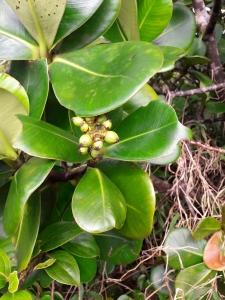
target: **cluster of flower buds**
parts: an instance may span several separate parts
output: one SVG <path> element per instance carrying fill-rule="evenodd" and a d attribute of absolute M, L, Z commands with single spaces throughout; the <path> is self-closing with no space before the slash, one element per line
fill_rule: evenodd
<path fill-rule="evenodd" d="M 114 131 L 110 131 L 112 125 L 112 121 L 108 119 L 106 115 L 105 114 L 94 117 L 72 117 L 72 121 L 74 125 L 80 127 L 80 130 L 85 133 L 80 137 L 79 142 L 80 148 L 78 152 L 83 155 L 90 153 L 94 159 L 101 158 L 102 154 L 101 153 L 101 149 L 103 148 L 104 142 L 111 144 L 115 143 L 119 141 L 119 137 Z"/>

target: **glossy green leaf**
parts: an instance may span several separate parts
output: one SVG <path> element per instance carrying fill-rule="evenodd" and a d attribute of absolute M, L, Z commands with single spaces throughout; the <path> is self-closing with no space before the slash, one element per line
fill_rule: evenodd
<path fill-rule="evenodd" d="M 124 264 L 128 264 L 134 261 L 137 257 L 141 249 L 142 245 L 142 240 L 138 239 L 132 239 L 125 237 L 114 231 L 111 231 L 100 234 L 94 236 L 100 250 L 100 259 L 103 260 L 119 265 Z"/>
<path fill-rule="evenodd" d="M 66 0 L 42 0 L 42 5 L 34 0 L 16 2 L 16 4 L 14 0 L 5 0 L 11 7 L 18 17 L 23 25 L 24 25 L 31 35 L 38 43 L 42 47 L 43 45 L 49 49 L 52 45 L 54 40 L 61 20 L 65 9 L 66 4 Z"/>
<path fill-rule="evenodd" d="M 39 270 L 39 279 L 41 287 L 46 288 L 52 283 L 53 279 L 49 276 L 45 270 Z M 56 260 L 55 257 L 54 260 Z"/>
<path fill-rule="evenodd" d="M 51 258 L 56 259 L 55 263 L 51 266 L 47 268 L 46 267 L 46 271 L 50 277 L 59 282 L 68 285 L 80 286 L 80 274 L 78 266 L 73 256 L 66 252 L 61 250 L 57 250 L 59 251 L 51 252 L 49 255 Z"/>
<path fill-rule="evenodd" d="M 155 44 L 159 46 L 169 46 L 176 47 L 181 49 L 186 50 L 190 47 L 193 41 L 195 36 L 196 30 L 195 16 L 190 9 L 182 5 L 174 4 L 173 7 L 173 13 L 170 22 L 166 28 L 161 35 L 157 37 L 154 41 Z"/>
<path fill-rule="evenodd" d="M 225 39 L 223 38 L 221 38 L 217 46 L 218 48 L 220 58 L 221 62 L 224 62 L 225 60 Z"/>
<path fill-rule="evenodd" d="M 110 129 L 114 130 L 115 127 L 122 121 L 123 117 L 123 111 L 122 107 L 118 107 L 118 108 L 107 113 L 107 115 L 108 119 L 112 120 L 112 128 Z"/>
<path fill-rule="evenodd" d="M 193 66 L 199 64 L 199 65 L 206 64 L 210 62 L 210 59 L 206 58 L 208 57 L 203 56 L 199 56 L 195 55 L 197 56 L 187 56 L 183 58 L 184 61 L 187 66 Z"/>
<path fill-rule="evenodd" d="M 186 268 L 193 265 L 203 262 L 203 251 L 206 244 L 206 240 L 196 241 L 192 238 L 190 231 L 186 228 L 179 228 L 170 232 L 167 237 L 165 241 L 163 249 L 167 256 L 169 266 L 175 269 L 179 269 Z"/>
<path fill-rule="evenodd" d="M 7 74 L 1 73 L 0 76 L 0 104 L 1 108 L 0 113 L 0 121 L 1 119 L 0 128 L 0 154 L 8 157 L 14 159 L 18 156 L 16 154 L 13 150 L 10 145 L 12 145 L 16 139 L 21 130 L 21 125 L 15 115 L 19 113 L 24 114 L 24 115 L 28 114 L 29 108 L 29 100 L 25 90 L 20 84 L 17 80 Z"/>
<path fill-rule="evenodd" d="M 41 59 L 33 61 L 12 61 L 10 65 L 10 75 L 17 79 L 20 83 L 25 89 L 29 98 L 30 105 L 30 109 L 29 116 L 38 119 L 40 119 L 43 113 L 48 94 L 49 82 L 48 77 L 47 60 L 45 59 Z M 20 71 L 23 70 L 23 72 Z"/>
<path fill-rule="evenodd" d="M 208 76 L 203 73 L 198 71 L 192 70 L 191 73 L 192 74 L 200 81 L 200 87 L 209 86 L 216 84 L 208 77 Z"/>
<path fill-rule="evenodd" d="M 19 136 L 13 146 L 31 155 L 40 157 L 45 158 L 55 159 L 72 162 L 79 162 L 83 161 L 88 158 L 88 155 L 84 156 L 78 154 L 79 145 L 78 142 L 78 138 L 74 137 L 69 133 L 59 128 L 45 122 L 37 120 L 36 119 L 19 115 L 18 117 L 21 121 L 23 125 L 22 132 Z"/>
<path fill-rule="evenodd" d="M 202 34 L 200 37 L 195 37 L 195 38 L 192 43 L 191 46 L 188 51 L 187 57 L 198 56 L 205 56 L 207 48 L 206 50 L 206 47 L 205 42 L 202 41 L 202 36 L 203 38 Z"/>
<path fill-rule="evenodd" d="M 14 272 L 10 273 L 9 278 L 9 285 L 8 289 L 10 293 L 15 293 L 18 289 L 19 281 L 17 271 L 12 271 Z"/>
<path fill-rule="evenodd" d="M 76 261 L 78 265 L 80 272 L 80 280 L 82 283 L 86 283 L 92 280 L 94 277 L 97 271 L 97 262 L 96 258 L 84 258 L 75 256 Z"/>
<path fill-rule="evenodd" d="M 97 169 L 89 168 L 78 184 L 76 188 L 73 196 L 72 205 L 72 211 L 75 219 L 78 225 L 83 229 L 88 232 L 93 233 L 97 233 L 107 231 L 115 227 L 120 228 L 125 220 L 126 214 L 126 204 L 124 198 L 122 194 L 115 184 L 105 175 L 101 171 Z"/>
<path fill-rule="evenodd" d="M 104 0 L 93 16 L 89 19 L 80 27 L 63 40 L 60 49 L 61 53 L 67 52 L 79 49 L 89 44 L 95 40 L 103 34 L 112 24 L 115 20 L 116 17 L 119 12 L 120 4 L 121 0 Z"/>
<path fill-rule="evenodd" d="M 205 217 L 205 218 L 201 220 L 195 229 L 192 234 L 193 239 L 195 240 L 199 240 L 203 239 L 213 233 L 216 232 L 220 231 L 222 227 L 222 225 L 219 221 L 212 217 Z"/>
<path fill-rule="evenodd" d="M 41 242 L 41 250 L 45 252 L 56 248 L 62 245 L 81 233 L 83 231 L 77 224 L 70 222 L 60 222 L 53 224 L 48 227 L 39 234 L 38 238 Z"/>
<path fill-rule="evenodd" d="M 161 46 L 160 49 L 162 52 L 164 56 L 164 60 L 162 68 L 159 71 L 160 73 L 169 71 L 170 70 L 174 69 L 175 65 L 174 65 L 176 61 L 180 59 L 181 57 L 185 55 L 185 54 L 184 50 L 175 47 L 167 46 Z"/>
<path fill-rule="evenodd" d="M 150 101 L 158 99 L 158 96 L 152 88 L 147 84 L 145 84 L 136 94 L 123 105 L 123 110 L 126 114 L 130 114 L 141 106 L 145 106 L 148 105 Z"/>
<path fill-rule="evenodd" d="M 99 250 L 98 246 L 95 241 L 94 237 L 90 234 L 86 232 L 83 232 L 63 245 L 62 247 L 68 252 L 79 257 L 86 258 L 92 258 L 98 256 L 99 256 Z"/>
<path fill-rule="evenodd" d="M 14 247 L 13 247 L 11 238 L 10 237 L 8 238 L 1 238 L 0 243 L 0 249 L 4 251 L 10 259 L 14 257 L 15 256 L 14 253 Z M 1 232 L 2 234 L 2 229 Z"/>
<path fill-rule="evenodd" d="M 191 138 L 191 131 L 178 122 L 176 114 L 172 107 L 168 105 L 163 101 L 151 101 L 147 106 L 139 108 L 123 120 L 115 129 L 115 130 L 121 140 L 117 143 L 109 146 L 103 149 L 104 153 L 104 157 L 121 160 L 134 161 L 142 161 L 156 159 L 170 155 L 175 151 L 177 143 L 184 138 Z"/>
<path fill-rule="evenodd" d="M 206 106 L 207 109 L 211 112 L 215 114 L 220 114 L 225 112 L 225 103 L 222 103 L 214 101 L 207 101 Z"/>
<path fill-rule="evenodd" d="M 160 50 L 153 45 L 143 42 L 128 42 L 122 43 L 93 46 L 60 56 L 56 56 L 49 68 L 51 79 L 55 93 L 60 103 L 64 106 L 74 111 L 77 115 L 88 116 L 98 115 L 112 110 L 122 105 L 130 98 L 147 82 L 149 78 L 155 74 L 162 64 L 162 55 Z M 99 86 L 104 87 L 99 90 Z"/>
<path fill-rule="evenodd" d="M 153 40 L 158 36 L 161 34 L 168 24 L 171 18 L 173 5 L 172 0 L 159 0 L 155 1 L 149 0 L 142 0 L 138 2 L 138 19 L 140 35 L 141 40 L 149 42 Z"/>
<path fill-rule="evenodd" d="M 150 277 L 151 285 L 157 292 L 158 293 L 165 295 L 169 295 L 169 291 L 167 287 L 168 282 L 170 287 L 170 288 L 173 292 L 174 290 L 174 285 L 173 280 L 172 278 L 168 279 L 168 274 L 167 275 L 168 270 L 165 269 L 164 265 L 157 265 L 159 266 L 154 266 L 151 272 Z M 171 273 L 170 275 L 169 277 L 171 277 Z"/>
<path fill-rule="evenodd" d="M 35 59 L 39 58 L 39 50 L 38 45 L 35 41 L 26 30 L 17 17 L 5 0 L 0 0 L 0 45 L 1 43 L 0 52 L 0 59 L 13 60 Z"/>
<path fill-rule="evenodd" d="M 154 212 L 155 210 L 155 195 L 152 183 L 148 175 L 137 165 L 133 163 L 116 161 L 107 160 L 103 161 L 100 161 L 97 165 L 98 168 L 107 175 L 109 179 L 119 188 L 123 195 L 126 202 L 127 208 L 127 213 L 125 222 L 122 227 L 118 231 L 119 233 L 128 237 L 138 239 L 143 238 L 149 235 L 152 229 Z"/>
<path fill-rule="evenodd" d="M 10 260 L 6 253 L 1 248 L 0 250 L 0 288 L 3 288 L 8 281 L 8 277 L 11 271 L 11 267 Z"/>
<path fill-rule="evenodd" d="M 108 31 L 104 33 L 104 36 L 105 38 L 113 43 L 121 42 L 126 41 L 127 41 L 127 39 L 123 31 L 122 32 L 121 24 L 120 26 L 119 22 L 117 18 L 111 27 L 110 27 Z"/>
<path fill-rule="evenodd" d="M 38 234 L 40 219 L 40 197 L 39 192 L 34 192 L 30 197 L 23 208 L 22 217 L 20 223 L 19 228 L 15 235 L 12 238 L 14 246 L 16 252 L 17 264 L 18 271 L 22 271 L 22 270 L 26 269 L 30 261 L 36 240 Z"/>
<path fill-rule="evenodd" d="M 136 0 L 122 0 L 121 2 L 121 6 L 118 17 L 118 21 L 121 27 L 121 28 L 125 35 L 127 40 L 131 41 L 134 40 L 140 40 L 139 32 L 138 27 L 137 5 L 137 4 Z"/>
<path fill-rule="evenodd" d="M 170 155 L 156 159 L 149 160 L 149 163 L 159 165 L 167 165 L 172 163 L 176 161 L 179 157 L 181 152 L 181 148 L 179 144 L 177 144 L 175 149 L 173 153 Z"/>
<path fill-rule="evenodd" d="M 54 165 L 55 161 L 46 160 L 38 158 L 31 158 L 17 171 L 12 181 L 10 189 L 4 211 L 3 222 L 5 233 L 10 236 L 15 234 L 20 223 L 22 219 L 23 213 L 24 208 L 27 201 L 31 194 L 40 186 L 47 176 L 51 170 Z M 14 208 L 12 211 L 12 207 Z M 17 197 L 14 196 L 17 195 Z"/>
<path fill-rule="evenodd" d="M 12 294 L 11 293 L 9 294 L 10 293 L 3 295 L 0 299 L 3 300 L 32 300 L 32 298 L 29 292 L 28 292 L 24 290 L 19 290 Z"/>
<path fill-rule="evenodd" d="M 81 0 L 67 0 L 65 10 L 60 24 L 54 41 L 54 45 L 74 31 L 87 21 L 95 12 L 104 0 L 86 0 L 85 2 Z"/>
<path fill-rule="evenodd" d="M 175 282 L 175 289 L 178 290 L 179 288 L 179 292 L 177 293 L 177 297 L 184 297 L 184 299 L 194 300 L 198 300 L 212 288 L 212 283 L 208 282 L 216 276 L 216 271 L 213 271 L 207 268 L 204 263 L 200 263 L 200 264 L 195 265 L 185 269 L 181 271 L 180 272 L 177 276 Z"/>
<path fill-rule="evenodd" d="M 52 265 L 56 260 L 56 259 L 51 258 L 43 262 L 38 264 L 38 265 L 35 266 L 34 270 L 37 270 L 44 269 Z"/>

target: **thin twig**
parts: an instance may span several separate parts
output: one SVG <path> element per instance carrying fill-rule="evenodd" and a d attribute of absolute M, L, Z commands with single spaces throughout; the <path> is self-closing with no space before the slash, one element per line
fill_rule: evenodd
<path fill-rule="evenodd" d="M 204 149 L 215 152 L 223 154 L 225 154 L 225 150 L 220 148 L 214 147 L 208 146 L 210 145 L 205 145 L 199 142 L 194 141 L 190 141 L 191 144 L 194 145 L 195 145 Z"/>

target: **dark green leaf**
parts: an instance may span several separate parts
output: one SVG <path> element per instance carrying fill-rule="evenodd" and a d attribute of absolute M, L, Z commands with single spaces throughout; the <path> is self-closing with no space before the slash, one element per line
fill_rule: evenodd
<path fill-rule="evenodd" d="M 99 247 L 100 251 L 100 259 L 111 262 L 111 263 L 119 265 L 124 264 L 128 264 L 135 260 L 137 257 L 141 249 L 142 244 L 142 240 L 132 239 L 125 237 L 114 231 L 110 231 L 105 233 L 99 234 L 94 236 Z"/>
<path fill-rule="evenodd" d="M 113 182 L 105 175 L 100 171 L 101 170 L 89 168 L 86 174 L 82 178 L 77 187 L 73 196 L 72 205 L 72 209 L 74 217 L 78 225 L 86 231 L 88 232 L 95 233 L 103 232 L 111 229 L 115 227 L 120 228 L 125 220 L 126 214 L 126 204 L 123 195 Z"/>
<path fill-rule="evenodd" d="M 220 231 L 222 227 L 222 224 L 214 218 L 212 217 L 207 217 L 203 219 L 199 222 L 199 223 L 195 229 L 192 234 L 193 239 L 195 240 L 199 240 L 203 239 L 213 233 L 216 232 Z"/>
<path fill-rule="evenodd" d="M 95 241 L 94 237 L 90 234 L 86 232 L 83 232 L 62 246 L 67 252 L 69 252 L 74 255 L 85 258 L 91 258 L 95 257 L 99 255 L 99 249 Z"/>
<path fill-rule="evenodd" d="M 104 153 L 103 152 L 104 157 L 121 160 L 134 161 L 140 161 L 151 160 L 171 155 L 175 150 L 179 141 L 184 138 L 191 138 L 191 131 L 178 122 L 176 114 L 172 107 L 171 107 L 162 101 L 151 101 L 147 106 L 139 108 L 123 120 L 115 129 L 120 139 L 118 143 L 110 145 L 109 147 L 103 149 Z M 159 117 L 163 115 L 163 118 Z"/>
<path fill-rule="evenodd" d="M 24 25 L 31 35 L 37 41 L 40 46 L 40 52 L 42 51 L 41 47 L 45 47 L 49 50 L 53 43 L 55 37 L 66 6 L 66 0 L 58 0 L 50 1 L 42 0 L 42 5 L 34 1 L 30 2 L 31 1 L 26 1 L 16 2 L 16 6 L 14 0 L 5 0 L 11 7 L 18 17 L 23 25 Z"/>
<path fill-rule="evenodd" d="M 177 276 L 175 282 L 175 288 L 176 290 L 180 290 L 177 295 L 179 297 L 185 297 L 185 299 L 196 300 L 200 299 L 203 295 L 207 293 L 212 287 L 212 283 L 206 283 L 215 277 L 216 275 L 216 271 L 213 271 L 207 268 L 204 263 L 200 263 L 200 264 L 192 266 L 181 271 L 180 272 Z"/>
<path fill-rule="evenodd" d="M 172 268 L 177 269 L 186 268 L 193 265 L 203 262 L 203 251 L 206 244 L 206 240 L 196 241 L 192 238 L 190 231 L 186 228 L 179 228 L 174 230 L 169 233 L 164 244 L 164 251 L 168 258 L 168 263 Z"/>
<path fill-rule="evenodd" d="M 31 194 L 40 186 L 47 176 L 51 170 L 54 165 L 55 161 L 46 160 L 38 158 L 32 158 L 24 164 L 16 173 L 12 181 L 10 189 L 4 211 L 3 222 L 5 233 L 10 236 L 15 234 L 22 219 L 23 213 L 24 208 L 27 201 Z M 14 208 L 12 211 L 12 207 Z M 17 197 L 14 196 L 17 195 Z"/>
<path fill-rule="evenodd" d="M 140 40 L 149 42 L 153 40 L 162 33 L 162 32 L 166 27 L 170 20 L 172 13 L 172 9 L 173 5 L 172 0 L 159 0 L 155 1 L 149 0 L 142 0 L 138 2 L 138 19 L 140 35 Z"/>
<path fill-rule="evenodd" d="M 192 13 L 190 9 L 182 5 L 174 4 L 173 7 L 173 13 L 170 22 L 166 28 L 161 35 L 154 40 L 154 44 L 161 46 L 170 46 L 180 48 L 186 51 L 190 47 L 194 39 L 196 31 L 196 27 L 195 18 L 194 14 Z"/>
<path fill-rule="evenodd" d="M 122 121 L 123 117 L 123 111 L 122 107 L 118 107 L 118 108 L 107 113 L 107 115 L 108 119 L 112 120 L 112 130 Z"/>
<path fill-rule="evenodd" d="M 207 101 L 206 106 L 207 109 L 211 112 L 215 114 L 221 114 L 225 112 L 225 103 L 222 103 L 214 101 Z"/>
<path fill-rule="evenodd" d="M 47 268 L 46 267 L 46 271 L 50 277 L 59 282 L 68 285 L 80 286 L 80 274 L 78 266 L 73 256 L 68 253 L 64 251 L 58 250 L 60 251 L 56 251 L 49 254 L 50 257 L 56 259 L 55 263 L 51 266 Z"/>
<path fill-rule="evenodd" d="M 51 79 L 55 93 L 60 103 L 64 106 L 74 111 L 77 115 L 88 116 L 98 115 L 112 110 L 122 105 L 131 97 L 155 74 L 162 64 L 162 55 L 160 50 L 153 45 L 143 42 L 128 42 L 122 43 L 93 46 L 60 56 L 56 56 L 49 68 Z M 104 87 L 99 90 L 99 86 Z"/>
<path fill-rule="evenodd" d="M 12 60 L 16 60 L 35 59 L 39 58 L 39 50 L 38 45 L 34 39 L 30 35 L 26 30 L 19 20 L 15 14 L 6 2 L 2 0 L 0 2 L 0 45 L 1 43 L 0 52 L 0 59 Z"/>
<path fill-rule="evenodd" d="M 53 279 L 49 276 L 45 270 L 40 270 L 39 273 L 39 278 L 41 287 L 45 288 L 50 287 L 48 286 L 52 283 Z"/>
<path fill-rule="evenodd" d="M 79 145 L 78 142 L 78 138 L 74 137 L 69 133 L 59 128 L 45 122 L 37 120 L 33 118 L 27 117 L 21 115 L 17 117 L 21 120 L 23 125 L 22 132 L 19 136 L 14 144 L 15 148 L 17 148 L 31 155 L 46 158 L 55 159 L 72 162 L 79 162 L 83 161 L 88 158 L 88 155 L 84 156 L 78 154 Z"/>
<path fill-rule="evenodd" d="M 174 65 L 176 61 L 180 59 L 181 57 L 185 55 L 185 54 L 184 50 L 175 47 L 167 46 L 161 46 L 160 48 L 164 56 L 164 60 L 162 68 L 159 71 L 160 73 L 169 71 L 170 70 L 174 69 Z"/>
<path fill-rule="evenodd" d="M 39 234 L 38 238 L 41 242 L 41 248 L 42 252 L 44 251 L 48 251 L 56 248 L 62 245 L 81 233 L 83 231 L 77 224 L 69 222 L 57 222 L 59 223 L 52 224 Z"/>
<path fill-rule="evenodd" d="M 125 222 L 122 227 L 117 231 L 121 234 L 131 238 L 136 238 L 138 239 L 143 238 L 149 235 L 152 229 L 154 211 L 155 209 L 155 195 L 154 191 L 153 186 L 149 177 L 139 166 L 133 163 L 126 162 L 114 161 L 107 160 L 105 161 L 100 161 L 97 165 L 98 168 L 107 175 L 110 180 L 119 188 L 123 195 L 126 202 L 127 208 L 127 213 Z"/>
<path fill-rule="evenodd" d="M 81 26 L 87 20 L 91 17 L 101 4 L 104 0 L 86 0 L 85 2 L 82 0 L 67 0 L 65 10 L 55 38 L 54 45 L 55 46 L 58 42 Z"/>
<path fill-rule="evenodd" d="M 26 269 L 30 261 L 36 240 L 38 234 L 40 219 L 40 212 L 41 208 L 40 203 L 40 196 L 38 191 L 31 195 L 29 199 L 26 203 L 23 209 L 23 213 L 19 228 L 15 235 L 12 238 L 16 253 L 18 271 L 22 271 L 22 270 Z"/>
<path fill-rule="evenodd" d="M 75 256 L 76 261 L 78 265 L 80 272 L 80 281 L 84 283 L 91 281 L 95 275 L 97 270 L 97 263 L 96 258 L 84 258 Z"/>
<path fill-rule="evenodd" d="M 38 119 L 40 119 L 43 113 L 48 94 L 49 82 L 48 77 L 47 62 L 46 58 L 33 61 L 12 61 L 10 65 L 10 75 L 17 79 L 20 83 L 25 89 L 29 98 L 30 106 L 30 111 L 29 116 Z M 23 72 L 20 71 L 23 70 Z"/>
<path fill-rule="evenodd" d="M 60 52 L 62 53 L 71 51 L 82 48 L 95 40 L 99 37 L 111 26 L 115 19 L 119 11 L 120 5 L 120 0 L 104 0 L 100 6 L 91 18 L 87 20 L 84 24 L 71 34 L 62 41 L 62 45 L 60 47 Z"/>
<path fill-rule="evenodd" d="M 105 34 L 104 32 L 104 37 L 110 41 L 114 43 L 120 42 L 127 41 L 127 39 L 123 31 L 122 30 L 121 25 L 120 25 L 118 20 L 116 18 L 116 20 L 110 28 Z"/>

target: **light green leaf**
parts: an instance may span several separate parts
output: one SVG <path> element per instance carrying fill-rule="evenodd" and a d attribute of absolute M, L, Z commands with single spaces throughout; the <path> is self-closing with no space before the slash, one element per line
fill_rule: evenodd
<path fill-rule="evenodd" d="M 56 248 L 62 245 L 81 233 L 83 231 L 77 224 L 70 222 L 59 222 L 54 224 L 53 224 L 48 227 L 41 232 L 38 237 L 38 241 L 39 239 L 41 241 L 40 245 L 42 252 L 45 252 Z"/>
<path fill-rule="evenodd" d="M 156 290 L 158 291 L 156 292 L 165 295 L 169 295 L 169 291 L 167 287 L 168 282 L 170 287 L 170 288 L 173 292 L 174 290 L 174 285 L 172 277 L 169 281 L 167 278 L 168 274 L 166 273 L 170 270 L 167 269 L 167 271 L 164 266 L 164 265 L 160 264 L 162 265 L 154 266 L 153 268 L 150 275 L 150 280 L 152 284 L 151 286 Z M 170 277 L 171 277 L 171 273 L 170 274 L 169 278 Z"/>
<path fill-rule="evenodd" d="M 15 293 L 18 289 L 19 281 L 17 271 L 13 271 L 13 272 L 9 274 L 9 285 L 8 289 L 10 293 Z"/>
<path fill-rule="evenodd" d="M 93 233 L 97 233 L 107 231 L 115 227 L 120 228 L 125 220 L 126 214 L 126 204 L 123 195 L 113 182 L 105 175 L 101 171 L 97 169 L 89 168 L 78 184 L 75 190 L 72 201 L 72 211 L 75 219 L 78 225 L 83 229 L 88 232 Z"/>
<path fill-rule="evenodd" d="M 38 233 L 40 220 L 40 196 L 38 191 L 35 191 L 30 197 L 24 206 L 22 214 L 22 218 L 20 222 L 19 228 L 15 235 L 12 238 L 12 239 L 16 253 L 17 263 L 17 270 L 20 271 L 26 269 L 30 261 Z"/>
<path fill-rule="evenodd" d="M 7 294 L 3 295 L 0 299 L 3 300 L 32 300 L 32 298 L 30 294 L 30 293 L 25 290 L 19 290 L 12 294 Z"/>
<path fill-rule="evenodd" d="M 35 59 L 39 58 L 39 50 L 38 45 L 35 41 L 26 30 L 17 17 L 8 4 L 4 0 L 0 0 L 0 45 L 1 43 L 0 52 L 0 59 L 13 60 Z"/>
<path fill-rule="evenodd" d="M 49 68 L 54 91 L 60 103 L 64 106 L 74 111 L 76 115 L 87 116 L 98 115 L 112 110 L 122 105 L 130 98 L 155 74 L 162 64 L 162 55 L 160 50 L 153 45 L 143 42 L 127 42 L 123 43 L 93 46 L 60 56 L 56 56 Z M 97 88 L 101 85 L 101 89 Z"/>
<path fill-rule="evenodd" d="M 29 116 L 38 119 L 40 119 L 43 113 L 48 94 L 49 84 L 48 73 L 47 60 L 45 59 L 41 59 L 33 61 L 12 61 L 10 65 L 10 75 L 17 79 L 20 83 L 25 89 L 29 98 L 30 105 L 30 109 Z M 23 70 L 23 72 L 20 71 Z"/>
<path fill-rule="evenodd" d="M 195 229 L 192 234 L 193 239 L 195 240 L 199 240 L 203 239 L 213 233 L 216 232 L 220 231 L 222 229 L 222 225 L 219 221 L 212 217 L 207 217 L 203 219 L 199 222 L 199 223 Z"/>
<path fill-rule="evenodd" d="M 159 165 L 167 165 L 172 163 L 176 161 L 179 157 L 181 152 L 181 148 L 179 144 L 177 144 L 175 149 L 173 153 L 170 155 L 156 159 L 149 160 L 149 163 Z"/>
<path fill-rule="evenodd" d="M 23 213 L 24 208 L 27 201 L 31 194 L 40 186 L 47 176 L 51 170 L 54 165 L 55 161 L 46 160 L 38 158 L 31 158 L 16 172 L 12 181 L 10 189 L 4 211 L 3 220 L 3 224 L 5 232 L 8 236 L 15 234 L 22 219 Z M 12 211 L 12 207 L 14 208 Z M 17 195 L 17 197 L 14 196 Z"/>
<path fill-rule="evenodd" d="M 14 144 L 14 147 L 23 151 L 33 156 L 36 156 L 44 158 L 55 159 L 71 162 L 81 162 L 88 158 L 88 155 L 83 156 L 83 155 L 78 154 L 79 145 L 79 141 L 77 137 L 73 136 L 68 132 L 57 127 L 42 121 L 36 120 L 36 119 L 19 115 L 18 117 L 22 122 L 23 125 L 22 132 L 19 136 Z"/>
<path fill-rule="evenodd" d="M 175 47 L 167 46 L 161 46 L 160 49 L 162 52 L 164 56 L 164 60 L 162 68 L 159 71 L 160 73 L 169 71 L 170 70 L 174 69 L 174 65 L 176 61 L 180 59 L 181 57 L 185 55 L 185 54 L 184 50 Z"/>
<path fill-rule="evenodd" d="M 127 208 L 127 213 L 125 222 L 121 228 L 117 231 L 121 234 L 128 237 L 138 239 L 143 238 L 149 235 L 152 229 L 154 212 L 155 208 L 155 195 L 152 183 L 148 175 L 137 165 L 133 163 L 116 161 L 106 160 L 98 162 L 97 166 L 101 171 L 105 173 L 112 182 L 119 188 L 123 195 L 126 202 Z"/>
<path fill-rule="evenodd" d="M 49 49 L 52 45 L 54 40 L 61 20 L 65 9 L 66 4 L 66 0 L 42 0 L 41 5 L 39 2 L 35 2 L 35 0 L 22 1 L 18 2 L 14 0 L 6 0 L 20 20 L 23 25 L 24 25 L 31 35 L 38 43 L 41 47 L 43 46 Z"/>
<path fill-rule="evenodd" d="M 22 127 L 15 115 L 19 113 L 26 115 L 29 111 L 29 100 L 27 94 L 25 90 L 17 80 L 7 74 L 1 73 L 0 76 L 0 108 L 1 106 L 0 115 L 0 154 L 8 157 L 14 159 L 18 156 L 16 154 L 13 150 L 11 146 L 20 132 Z"/>
<path fill-rule="evenodd" d="M 192 300 L 198 300 L 212 288 L 212 283 L 210 283 L 210 280 L 214 278 L 216 275 L 216 271 L 211 270 L 206 267 L 204 263 L 200 263 L 200 264 L 195 265 L 185 269 L 181 271 L 180 272 L 177 276 L 175 282 L 175 289 L 178 290 L 182 290 L 177 293 L 177 297 L 184 297 L 185 299 Z"/>
<path fill-rule="evenodd" d="M 186 50 L 190 47 L 193 41 L 195 36 L 196 30 L 195 16 L 190 9 L 182 5 L 174 4 L 173 7 L 173 13 L 170 22 L 166 28 L 161 35 L 157 37 L 154 41 L 155 44 L 159 46 L 169 46 L 176 47 L 181 49 Z"/>
<path fill-rule="evenodd" d="M 140 40 L 139 32 L 138 27 L 137 7 L 137 3 L 136 0 L 122 0 L 121 2 L 121 6 L 120 11 L 118 17 L 118 21 L 121 27 L 121 28 L 125 35 L 127 40 L 131 41 L 134 40 Z"/>
<path fill-rule="evenodd" d="M 55 263 L 51 266 L 47 268 L 46 267 L 46 271 L 50 277 L 59 282 L 68 285 L 80 286 L 80 274 L 78 266 L 76 261 L 73 256 L 66 252 L 61 250 L 57 250 L 59 251 L 51 252 L 49 255 L 50 258 L 56 259 Z"/>
<path fill-rule="evenodd" d="M 37 270 L 44 269 L 52 265 L 56 260 L 57 259 L 50 258 L 43 262 L 38 264 L 38 265 L 35 266 L 34 270 Z"/>
<path fill-rule="evenodd" d="M 125 237 L 114 231 L 111 231 L 100 234 L 98 234 L 94 236 L 100 250 L 100 259 L 103 260 L 110 262 L 113 264 L 119 265 L 124 264 L 128 264 L 135 260 L 137 257 L 141 249 L 142 245 L 142 240 L 138 239 L 132 239 Z"/>
<path fill-rule="evenodd" d="M 141 40 L 144 41 L 150 42 L 151 41 L 161 34 L 162 32 L 166 27 L 170 20 L 172 13 L 172 9 L 173 5 L 172 0 L 142 0 L 138 2 L 138 19 L 140 35 Z"/>
<path fill-rule="evenodd" d="M 3 288 L 8 281 L 8 277 L 11 271 L 11 267 L 10 260 L 6 253 L 1 248 L 0 250 L 0 288 Z"/>
<path fill-rule="evenodd" d="M 87 45 L 88 45 L 102 35 L 113 23 L 119 12 L 120 4 L 121 0 L 104 0 L 100 6 L 90 19 L 89 19 L 80 27 L 63 40 L 60 49 L 61 53 L 72 51 L 82 48 Z"/>
<path fill-rule="evenodd" d="M 139 108 L 127 117 L 113 130 L 118 134 L 120 141 L 105 148 L 103 148 L 103 157 L 121 160 L 134 161 L 143 161 L 157 159 L 161 157 L 165 157 L 171 155 L 175 150 L 179 141 L 184 138 L 191 138 L 191 133 L 190 129 L 185 127 L 180 123 L 178 121 L 175 111 L 163 101 L 151 101 L 147 106 Z"/>
<path fill-rule="evenodd" d="M 98 256 L 99 256 L 99 249 L 97 245 L 93 236 L 87 232 L 83 232 L 62 246 L 66 251 L 74 255 L 85 258 L 92 258 Z"/>
<path fill-rule="evenodd" d="M 152 88 L 147 84 L 145 84 L 136 94 L 123 105 L 123 110 L 126 114 L 130 114 L 141 106 L 145 106 L 148 105 L 150 101 L 158 99 L 158 96 Z"/>
<path fill-rule="evenodd" d="M 104 0 L 85 0 L 87 1 L 79 0 L 67 0 L 65 10 L 61 21 L 54 41 L 54 46 L 61 40 L 70 34 L 78 28 L 88 20 L 95 12 Z"/>
<path fill-rule="evenodd" d="M 206 244 L 206 240 L 196 241 L 192 238 L 190 231 L 186 228 L 179 228 L 170 232 L 167 237 L 165 241 L 163 249 L 167 256 L 169 266 L 175 269 L 187 268 L 187 267 L 203 262 L 203 251 Z"/>

